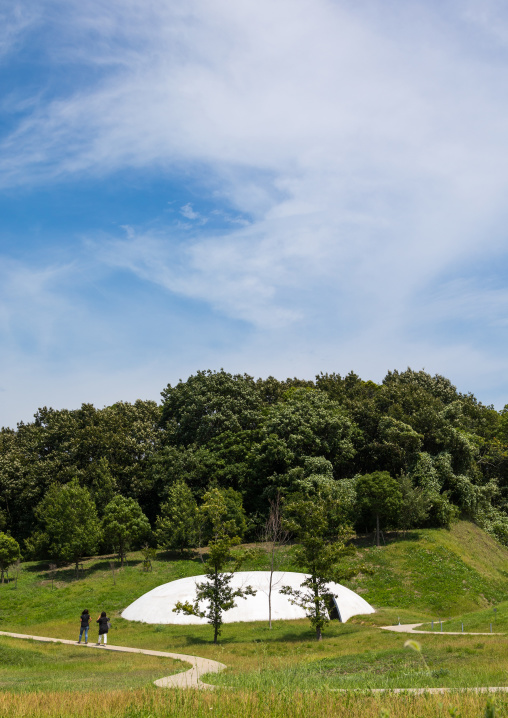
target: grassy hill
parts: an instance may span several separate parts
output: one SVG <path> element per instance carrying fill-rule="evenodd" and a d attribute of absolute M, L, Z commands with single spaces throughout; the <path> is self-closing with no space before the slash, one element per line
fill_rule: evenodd
<path fill-rule="evenodd" d="M 439 529 L 420 530 L 413 532 L 404 539 L 390 538 L 386 545 L 379 548 L 362 545 L 359 549 L 362 559 L 374 572 L 370 575 L 360 575 L 350 583 L 350 587 L 358 592 L 377 609 L 395 609 L 407 618 L 413 616 L 415 620 L 427 614 L 433 618 L 446 618 L 492 606 L 508 598 L 508 548 L 502 546 L 475 525 L 464 521 L 452 525 L 451 530 Z"/>
<path fill-rule="evenodd" d="M 211 626 L 160 626 L 124 621 L 119 612 L 139 596 L 158 585 L 185 576 L 203 573 L 200 559 L 160 555 L 151 572 L 143 571 L 141 554 L 130 553 L 125 568 L 112 574 L 109 556 L 86 560 L 84 576 L 76 581 L 72 568 L 59 568 L 52 579 L 45 563 L 25 563 L 17 581 L 0 586 L 0 630 L 77 639 L 79 616 L 84 607 L 95 613 L 105 609 L 113 620 L 110 643 L 156 649 L 214 658 L 228 665 L 228 670 L 207 680 L 227 689 L 198 699 L 181 699 L 152 687 L 152 679 L 182 669 L 174 663 L 147 663 L 135 656 L 128 666 L 122 657 L 77 647 L 40 646 L 0 636 L 0 707 L 4 715 L 28 715 L 13 693 L 41 690 L 33 715 L 74 715 L 73 711 L 59 713 L 64 701 L 72 702 L 73 691 L 82 691 L 78 703 L 91 709 L 85 715 L 139 717 L 214 715 L 306 715 L 344 714 L 377 718 L 385 706 L 392 717 L 406 714 L 444 715 L 459 704 L 454 698 L 411 697 L 411 705 L 391 697 L 359 699 L 332 691 L 351 688 L 508 686 L 508 636 L 421 636 L 422 655 L 405 648 L 406 636 L 379 630 L 378 625 L 455 617 L 477 631 L 486 631 L 496 606 L 496 630 L 508 630 L 508 552 L 474 525 L 460 521 L 449 530 L 421 530 L 404 538 L 388 537 L 386 546 L 377 548 L 360 539 L 358 559 L 373 570 L 360 575 L 349 584 L 377 608 L 377 614 L 355 617 L 345 625 L 334 621 L 326 628 L 324 641 L 317 643 L 308 621 L 276 621 L 271 631 L 265 622 L 225 625 L 219 646 L 213 646 Z M 464 718 L 483 714 L 485 699 L 460 697 L 460 711 Z M 114 708 L 109 698 L 94 707 L 90 684 L 97 685 L 92 676 L 99 676 L 103 696 L 116 695 Z M 245 568 L 266 569 L 262 554 Z M 293 569 L 291 547 L 284 557 L 284 569 Z M 287 707 L 301 705 L 300 713 Z"/>
<path fill-rule="evenodd" d="M 378 548 L 360 540 L 357 560 L 370 567 L 372 574 L 362 573 L 348 584 L 358 592 L 378 610 L 378 614 L 364 620 L 382 622 L 396 614 L 408 620 L 447 618 L 486 609 L 508 599 L 508 549 L 500 545 L 474 524 L 463 521 L 454 524 L 450 530 L 440 529 L 415 531 L 403 538 L 389 537 L 385 546 Z M 123 609 L 142 594 L 161 584 L 186 576 L 203 574 L 203 565 L 198 555 L 184 559 L 162 553 L 149 572 L 143 571 L 141 553 L 130 553 L 124 570 L 111 571 L 110 562 L 114 557 L 100 557 L 84 561 L 83 577 L 77 580 L 71 567 L 56 569 L 53 579 L 45 562 L 24 563 L 17 582 L 0 585 L 0 630 L 15 630 L 21 627 L 74 625 L 84 607 L 92 612 L 104 610 L 116 618 Z M 266 561 L 261 554 L 244 569 L 267 569 Z M 283 563 L 283 570 L 294 570 L 291 547 L 286 553 Z"/>

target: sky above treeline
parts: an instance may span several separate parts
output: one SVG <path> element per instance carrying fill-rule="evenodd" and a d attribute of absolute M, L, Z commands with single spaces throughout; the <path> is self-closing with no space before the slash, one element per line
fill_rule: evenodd
<path fill-rule="evenodd" d="M 161 389 L 204 368 L 263 376 L 312 378 L 319 372 L 355 373 L 379 382 L 389 369 L 411 368 L 446 375 L 458 388 L 499 409 L 508 401 L 507 309 L 508 121 L 508 8 L 498 0 L 97 0 L 13 0 L 0 7 L 0 426 L 30 420 L 38 407 L 76 408 L 86 401 L 101 407 L 120 400 L 159 399 Z"/>

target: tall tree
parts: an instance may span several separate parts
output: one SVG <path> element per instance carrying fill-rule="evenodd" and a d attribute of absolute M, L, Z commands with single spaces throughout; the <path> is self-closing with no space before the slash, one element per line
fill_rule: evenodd
<path fill-rule="evenodd" d="M 387 471 L 377 471 L 359 477 L 356 483 L 356 489 L 358 508 L 364 517 L 374 519 L 376 528 L 376 545 L 380 547 L 380 524 L 392 522 L 396 523 L 403 499 L 401 490 L 397 481 L 391 477 Z"/>
<path fill-rule="evenodd" d="M 177 444 L 189 445 L 193 443 L 201 445 L 227 431 L 233 432 L 255 428 L 259 422 L 261 401 L 253 378 L 247 375 L 232 375 L 222 370 L 218 372 L 201 371 L 173 387 L 169 384 L 162 393 L 163 401 L 161 424 L 166 430 L 168 439 Z"/>
<path fill-rule="evenodd" d="M 270 501 L 270 511 L 261 536 L 262 541 L 268 546 L 269 568 L 268 605 L 268 610 L 269 628 L 272 629 L 272 592 L 274 587 L 273 580 L 274 573 L 279 567 L 280 552 L 281 548 L 287 544 L 289 539 L 289 532 L 283 527 L 282 520 L 282 508 L 280 491 L 278 492 L 274 500 Z"/>
<path fill-rule="evenodd" d="M 298 542 L 294 555 L 295 561 L 300 569 L 309 575 L 302 583 L 300 590 L 285 585 L 279 592 L 289 596 L 291 602 L 304 609 L 316 632 L 316 639 L 321 641 L 323 631 L 329 619 L 325 597 L 330 593 L 329 582 L 343 580 L 350 577 L 356 573 L 347 562 L 347 557 L 354 553 L 354 548 L 346 544 L 347 526 L 343 527 L 341 532 L 337 533 L 330 519 L 329 497 L 318 494 L 310 499 L 301 494 L 296 494 L 288 500 L 284 510 L 284 526 L 294 535 Z"/>
<path fill-rule="evenodd" d="M 330 400 L 324 392 L 307 388 L 297 388 L 288 390 L 283 400 L 270 408 L 263 423 L 262 432 L 267 437 L 274 435 L 285 442 L 294 457 L 295 465 L 299 465 L 305 457 L 323 457 L 331 462 L 337 476 L 341 476 L 347 469 L 355 454 L 352 438 L 354 427 L 339 404 Z"/>
<path fill-rule="evenodd" d="M 60 561 L 74 562 L 77 576 L 79 562 L 82 557 L 95 553 L 99 544 L 101 537 L 100 525 L 95 505 L 89 491 L 85 488 L 80 486 L 76 479 L 69 483 L 62 486 L 53 485 L 35 510 L 41 528 L 31 538 L 26 541 L 27 547 L 32 554 L 40 556 L 45 555 Z"/>
<path fill-rule="evenodd" d="M 235 557 L 230 550 L 240 543 L 240 538 L 235 534 L 237 527 L 235 520 L 227 518 L 229 510 L 222 492 L 215 488 L 205 494 L 200 511 L 201 520 L 211 526 L 212 537 L 209 543 L 207 557 L 205 561 L 205 574 L 207 581 L 196 583 L 196 595 L 194 604 L 178 602 L 173 611 L 206 618 L 214 630 L 214 643 L 216 644 L 221 631 L 224 612 L 236 606 L 236 599 L 256 594 L 250 586 L 235 590 L 231 585 L 234 573 L 239 569 L 243 559 L 241 555 Z M 205 607 L 201 608 L 203 602 Z"/>
<path fill-rule="evenodd" d="M 109 502 L 104 511 L 102 526 L 105 541 L 113 548 L 118 551 L 122 567 L 127 549 L 133 544 L 140 543 L 148 538 L 151 532 L 150 525 L 136 500 L 117 495 Z"/>
<path fill-rule="evenodd" d="M 198 537 L 197 524 L 198 515 L 196 502 L 190 489 L 184 481 L 178 481 L 169 488 L 167 501 L 161 507 L 161 512 L 156 521 L 156 537 L 159 548 L 168 549 L 174 549 L 181 551 L 195 546 Z"/>

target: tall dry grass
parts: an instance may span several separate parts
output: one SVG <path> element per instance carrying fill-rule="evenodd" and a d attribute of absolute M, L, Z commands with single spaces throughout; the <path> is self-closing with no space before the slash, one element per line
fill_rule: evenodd
<path fill-rule="evenodd" d="M 72 716 L 99 718 L 196 718 L 223 716 L 229 718 L 260 718 L 265 715 L 274 718 L 314 718 L 342 716 L 349 718 L 404 718 L 416 716 L 420 718 L 437 718 L 459 715 L 463 718 L 483 718 L 488 698 L 485 694 L 465 693 L 454 693 L 442 695 L 372 694 L 297 691 L 272 693 L 245 691 L 212 691 L 173 690 L 157 691 L 149 690 L 115 691 L 104 693 L 36 693 L 22 694 L 0 693 L 0 715 L 4 718 L 65 718 Z M 493 698 L 496 705 L 496 716 L 504 715 L 508 706 L 508 698 L 499 694 Z"/>

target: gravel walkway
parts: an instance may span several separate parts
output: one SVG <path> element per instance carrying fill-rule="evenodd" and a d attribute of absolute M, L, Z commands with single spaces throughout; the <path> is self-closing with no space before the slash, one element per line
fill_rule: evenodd
<path fill-rule="evenodd" d="M 108 644 L 104 647 L 100 647 L 95 643 L 90 642 L 86 644 L 80 644 L 84 647 L 110 651 L 135 653 L 176 659 L 191 664 L 191 668 L 186 671 L 158 679 L 153 683 L 160 687 L 176 687 L 206 689 L 214 688 L 214 686 L 204 683 L 200 679 L 201 675 L 212 672 L 220 672 L 226 668 L 225 664 L 212 660 L 190 655 L 112 645 Z M 78 642 L 70 640 L 0 631 L 0 636 L 6 636 L 23 639 L 31 639 L 37 641 L 68 644 L 76 646 Z"/>

